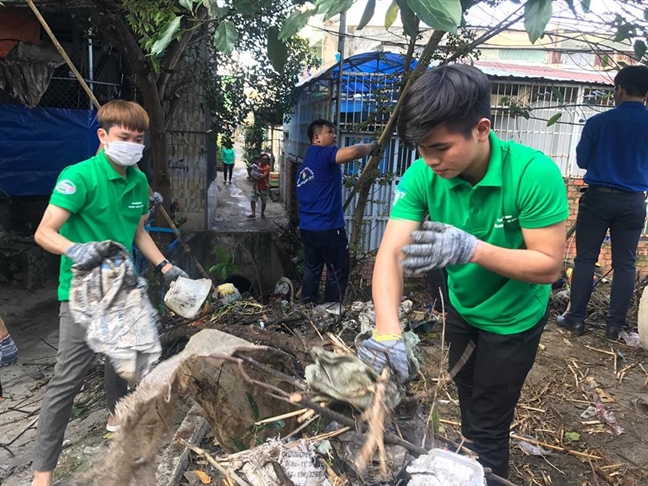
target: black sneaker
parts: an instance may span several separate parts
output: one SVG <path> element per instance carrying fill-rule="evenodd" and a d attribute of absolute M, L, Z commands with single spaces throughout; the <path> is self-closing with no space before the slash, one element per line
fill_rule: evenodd
<path fill-rule="evenodd" d="M 584 322 L 580 322 L 574 321 L 564 316 L 557 316 L 556 321 L 559 327 L 569 330 L 573 334 L 577 336 L 583 335 L 585 331 L 585 326 Z"/>
<path fill-rule="evenodd" d="M 607 326 L 605 331 L 605 335 L 608 339 L 612 340 L 616 340 L 615 341 L 619 339 L 619 335 L 622 330 L 622 327 L 616 326 Z"/>

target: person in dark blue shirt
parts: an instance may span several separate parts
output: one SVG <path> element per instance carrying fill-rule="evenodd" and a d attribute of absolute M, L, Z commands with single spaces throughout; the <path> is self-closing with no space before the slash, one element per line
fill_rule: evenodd
<path fill-rule="evenodd" d="M 616 340 L 626 323 L 626 316 L 633 294 L 636 274 L 635 261 L 638 243 L 645 224 L 646 212 L 645 194 L 648 189 L 648 112 L 644 102 L 648 89 L 648 66 L 629 66 L 620 70 L 615 78 L 614 97 L 616 108 L 591 117 L 585 124 L 577 150 L 577 165 L 587 171 L 584 180 L 589 186 L 580 200 L 576 226 L 576 256 L 571 285 L 571 299 L 568 311 L 557 319 L 558 324 L 577 335 L 582 335 L 585 330 L 586 309 L 591 295 L 595 265 L 608 229 L 611 237 L 612 265 L 614 270 L 609 311 L 606 318 L 606 337 Z"/>
<path fill-rule="evenodd" d="M 318 303 L 319 289 L 324 264 L 327 268 L 327 275 L 325 293 L 325 302 L 342 302 L 348 282 L 350 269 L 350 257 L 343 213 L 342 196 L 342 174 L 340 165 L 370 155 L 378 155 L 381 151 L 380 145 L 376 142 L 368 144 L 363 143 L 341 148 L 336 145 L 337 140 L 335 126 L 327 120 L 317 119 L 309 125 L 307 133 L 311 143 L 307 151 L 296 180 L 300 222 L 299 227 L 305 254 L 301 300 L 305 303 Z"/>

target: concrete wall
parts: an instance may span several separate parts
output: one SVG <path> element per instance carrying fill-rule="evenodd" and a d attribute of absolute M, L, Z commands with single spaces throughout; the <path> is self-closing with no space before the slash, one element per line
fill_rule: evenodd
<path fill-rule="evenodd" d="M 283 276 L 296 279 L 292 264 L 275 239 L 272 232 L 228 232 L 202 231 L 190 235 L 187 239 L 188 245 L 196 258 L 206 270 L 219 262 L 217 247 L 222 249 L 231 258 L 236 266 L 236 273 L 244 276 L 251 281 L 255 288 L 260 285 L 262 293 L 266 295 L 272 292 L 277 281 Z M 200 276 L 182 250 L 180 247 L 170 256 L 194 278 Z"/>

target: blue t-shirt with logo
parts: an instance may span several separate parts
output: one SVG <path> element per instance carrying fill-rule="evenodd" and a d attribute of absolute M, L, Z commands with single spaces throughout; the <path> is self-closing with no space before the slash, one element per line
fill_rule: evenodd
<path fill-rule="evenodd" d="M 299 204 L 300 229 L 321 231 L 344 228 L 345 224 L 343 215 L 342 196 L 342 173 L 340 165 L 335 162 L 338 146 L 325 146 L 311 145 L 308 149 L 300 170 L 297 175 L 297 196 Z"/>

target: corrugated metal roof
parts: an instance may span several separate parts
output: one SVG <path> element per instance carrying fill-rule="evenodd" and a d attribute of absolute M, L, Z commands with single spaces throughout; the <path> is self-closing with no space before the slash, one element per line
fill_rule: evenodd
<path fill-rule="evenodd" d="M 591 84 L 613 85 L 613 78 L 616 73 L 606 72 L 592 71 L 581 69 L 568 69 L 551 67 L 543 65 L 527 64 L 493 61 L 475 61 L 473 64 L 490 77 L 514 79 L 532 79 L 558 81 Z"/>

